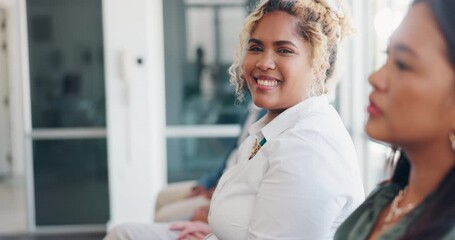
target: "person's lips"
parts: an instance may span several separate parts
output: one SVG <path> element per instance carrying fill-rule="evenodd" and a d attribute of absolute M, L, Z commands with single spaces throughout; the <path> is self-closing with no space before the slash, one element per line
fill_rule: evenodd
<path fill-rule="evenodd" d="M 281 80 L 278 79 L 272 76 L 266 75 L 258 75 L 253 77 L 256 82 L 256 86 L 260 89 L 267 90 L 273 89 L 277 87 L 281 84 Z"/>
<path fill-rule="evenodd" d="M 376 105 L 374 101 L 370 98 L 370 103 L 367 108 L 367 112 L 371 115 L 369 116 L 379 116 L 383 115 L 383 111 Z"/>

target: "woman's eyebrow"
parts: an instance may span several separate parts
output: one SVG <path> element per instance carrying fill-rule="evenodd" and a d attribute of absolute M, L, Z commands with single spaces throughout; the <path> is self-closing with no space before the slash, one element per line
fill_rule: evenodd
<path fill-rule="evenodd" d="M 285 40 L 282 40 L 274 42 L 275 47 L 276 46 L 291 45 L 295 47 L 297 47 L 293 42 Z"/>
<path fill-rule="evenodd" d="M 291 46 L 297 47 L 293 42 L 285 40 L 278 40 L 273 43 L 273 45 L 278 46 L 289 45 L 293 45 Z M 253 38 L 250 38 L 248 42 L 249 43 L 255 43 L 261 45 L 263 45 L 263 42 L 261 40 Z"/>
<path fill-rule="evenodd" d="M 260 39 L 250 38 L 248 42 L 249 43 L 254 43 L 262 45 L 263 44 L 262 41 L 258 40 Z"/>
<path fill-rule="evenodd" d="M 412 55 L 414 57 L 418 58 L 418 54 L 411 48 L 405 44 L 401 43 L 397 43 L 392 47 L 395 51 L 404 53 Z"/>

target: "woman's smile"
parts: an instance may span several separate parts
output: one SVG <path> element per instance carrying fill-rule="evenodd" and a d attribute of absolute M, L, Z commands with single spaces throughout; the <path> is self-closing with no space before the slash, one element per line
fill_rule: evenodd
<path fill-rule="evenodd" d="M 259 89 L 264 90 L 271 90 L 277 87 L 281 84 L 282 81 L 274 77 L 267 75 L 262 75 L 262 74 L 253 77 L 256 82 L 257 85 L 255 86 Z"/>

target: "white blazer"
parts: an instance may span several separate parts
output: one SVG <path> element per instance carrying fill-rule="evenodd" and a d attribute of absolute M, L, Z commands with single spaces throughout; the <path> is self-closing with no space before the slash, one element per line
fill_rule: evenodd
<path fill-rule="evenodd" d="M 336 229 L 343 221 L 364 199 L 364 192 L 356 158 L 355 150 L 351 139 L 335 109 L 329 104 L 326 95 L 309 98 L 283 112 L 266 125 L 263 117 L 249 128 L 250 135 L 239 147 L 237 163 L 224 173 L 218 184 L 211 201 L 209 222 L 214 232 L 205 239 L 241 240 L 246 239 L 306 239 L 311 240 L 332 239 Z M 266 142 L 253 158 L 249 160 L 254 142 L 266 137 Z"/>

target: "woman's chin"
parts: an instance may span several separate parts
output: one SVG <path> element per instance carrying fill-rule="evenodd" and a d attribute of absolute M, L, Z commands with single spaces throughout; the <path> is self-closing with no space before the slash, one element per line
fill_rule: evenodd
<path fill-rule="evenodd" d="M 378 128 L 374 126 L 374 124 L 369 121 L 371 120 L 368 120 L 365 126 L 365 131 L 368 137 L 375 139 L 378 139 L 376 138 L 380 137 L 380 133 Z"/>
<path fill-rule="evenodd" d="M 260 108 L 267 109 L 269 109 L 270 105 L 270 101 L 266 99 L 259 97 L 254 97 L 253 95 L 253 101 L 256 106 Z"/>

